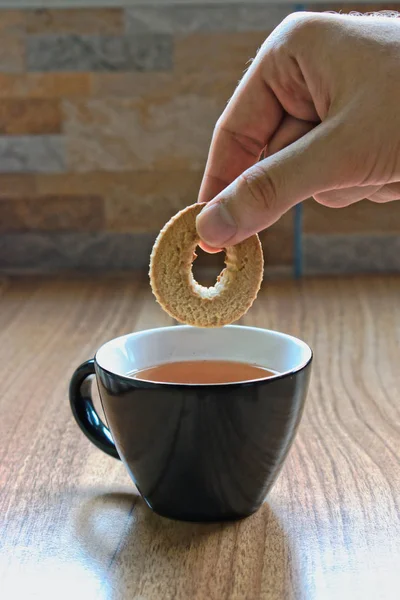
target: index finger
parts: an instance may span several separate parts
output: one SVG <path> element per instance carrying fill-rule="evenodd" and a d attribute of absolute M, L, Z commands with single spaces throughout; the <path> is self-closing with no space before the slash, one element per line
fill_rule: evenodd
<path fill-rule="evenodd" d="M 218 122 L 214 131 L 208 158 L 198 198 L 198 202 L 207 202 L 211 200 L 245 171 L 258 161 L 263 150 L 281 122 L 284 112 L 282 107 L 272 91 L 263 79 L 260 61 L 255 60 L 237 88 Z"/>

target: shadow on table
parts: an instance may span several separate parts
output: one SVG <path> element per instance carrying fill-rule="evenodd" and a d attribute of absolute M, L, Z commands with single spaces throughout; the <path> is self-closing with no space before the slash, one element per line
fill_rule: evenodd
<path fill-rule="evenodd" d="M 286 600 L 303 598 L 299 588 L 300 580 L 296 559 L 283 529 L 272 509 L 266 502 L 254 516 L 238 522 L 212 523 L 188 523 L 169 520 L 155 514 L 147 507 L 141 497 L 125 493 L 99 495 L 81 505 L 75 521 L 77 535 L 90 561 L 94 561 L 103 583 L 102 600 L 165 600 L 169 598 L 189 600 L 244 598 L 254 600 L 265 598 L 272 600 Z"/>

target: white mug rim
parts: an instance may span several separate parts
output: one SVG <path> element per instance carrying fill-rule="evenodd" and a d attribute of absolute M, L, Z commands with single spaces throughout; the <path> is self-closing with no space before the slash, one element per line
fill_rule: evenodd
<path fill-rule="evenodd" d="M 229 325 L 220 329 L 235 329 L 245 331 L 262 332 L 268 335 L 279 337 L 290 343 L 301 347 L 305 353 L 305 358 L 294 367 L 285 371 L 273 375 L 269 375 L 265 377 L 237 382 L 211 383 L 184 383 L 162 382 L 143 380 L 139 378 L 133 378 L 129 374 L 116 371 L 105 366 L 102 362 L 101 355 L 107 351 L 107 346 L 118 343 L 123 344 L 126 340 L 160 332 L 164 333 L 181 331 L 187 329 L 198 329 L 185 325 L 175 325 L 177 326 L 160 327 L 145 329 L 119 336 L 109 340 L 100 346 L 95 355 L 95 364 L 103 371 L 114 377 L 129 382 L 134 385 L 138 385 L 148 387 L 206 387 L 224 387 L 241 386 L 251 384 L 267 382 L 271 382 L 291 376 L 301 371 L 310 364 L 313 358 L 313 353 L 311 347 L 305 342 L 299 338 L 283 332 L 270 329 L 239 325 Z"/>

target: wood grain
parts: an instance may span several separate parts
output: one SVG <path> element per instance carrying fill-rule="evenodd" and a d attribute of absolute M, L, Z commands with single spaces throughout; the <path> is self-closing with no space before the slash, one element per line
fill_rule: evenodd
<path fill-rule="evenodd" d="M 220 525 L 181 524 L 156 517 L 145 507 L 132 486 L 122 464 L 102 454 L 85 439 L 73 421 L 66 396 L 69 377 L 77 364 L 91 356 L 101 343 L 124 332 L 172 323 L 155 304 L 146 282 L 115 277 L 110 279 L 32 280 L 0 280 L 0 594 L 1 600 L 71 598 L 90 600 L 259 600 L 299 599 L 304 600 L 390 600 L 398 598 L 400 586 L 400 443 L 400 368 L 400 277 L 366 277 L 267 282 L 244 323 L 282 330 L 304 338 L 314 348 L 315 360 L 310 392 L 299 434 L 279 479 L 263 508 L 254 516 L 240 523 Z"/>

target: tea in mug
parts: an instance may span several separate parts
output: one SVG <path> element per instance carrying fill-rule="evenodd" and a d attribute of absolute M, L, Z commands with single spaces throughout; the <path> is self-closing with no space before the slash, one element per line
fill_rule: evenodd
<path fill-rule="evenodd" d="M 249 381 L 268 378 L 277 375 L 276 371 L 269 370 L 263 367 L 247 363 L 224 360 L 194 360 L 190 361 L 182 361 L 165 363 L 141 370 L 135 372 L 129 373 L 129 377 L 139 380 L 160 383 L 193 384 L 218 384 L 233 383 Z"/>

